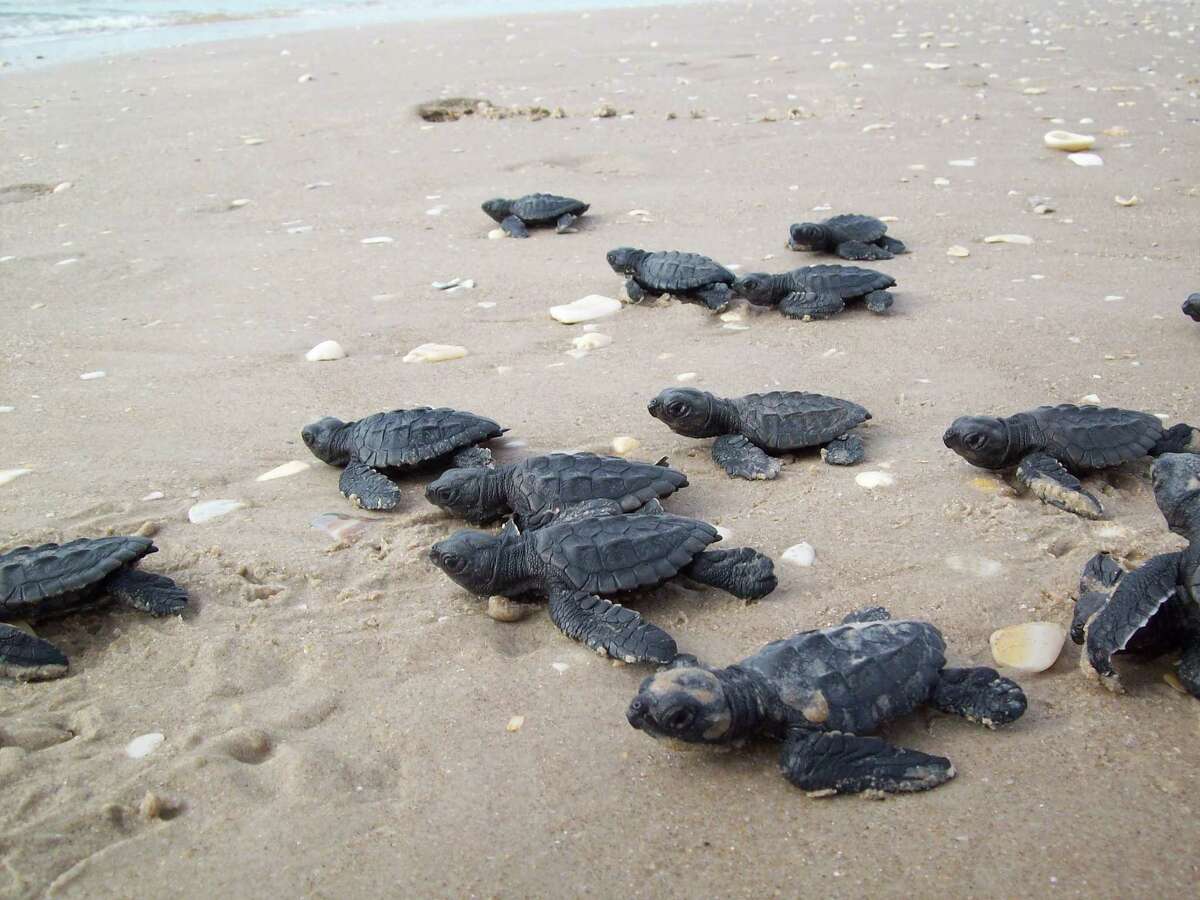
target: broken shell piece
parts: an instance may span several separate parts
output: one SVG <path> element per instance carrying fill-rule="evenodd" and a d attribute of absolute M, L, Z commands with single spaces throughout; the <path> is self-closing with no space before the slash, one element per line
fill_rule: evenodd
<path fill-rule="evenodd" d="M 1071 133 L 1063 130 L 1054 130 L 1044 134 L 1044 143 L 1048 148 L 1071 152 L 1091 149 L 1095 143 L 1095 136 Z"/>
<path fill-rule="evenodd" d="M 415 348 L 403 357 L 402 361 L 407 363 L 422 362 L 437 362 L 453 360 L 465 357 L 468 353 L 467 349 L 461 346 L 432 343 L 426 343 Z"/>
<path fill-rule="evenodd" d="M 150 502 L 164 499 L 165 495 L 162 491 L 153 491 L 141 498 L 142 502 Z"/>
<path fill-rule="evenodd" d="M 513 733 L 520 731 L 523 726 L 525 720 L 525 716 L 511 716 L 506 726 L 506 731 Z"/>
<path fill-rule="evenodd" d="M 1101 403 L 1099 396 L 1093 393 L 1086 395 L 1081 398 L 1081 402 L 1085 404 L 1090 404 L 1097 405 Z"/>
<path fill-rule="evenodd" d="M 306 462 L 302 461 L 293 460 L 269 470 L 256 478 L 256 481 L 261 482 L 287 477 L 300 473 L 310 468 L 310 464 Z"/>
<path fill-rule="evenodd" d="M 340 543 L 351 543 L 358 539 L 366 530 L 372 519 L 351 516 L 339 513 L 327 513 L 316 516 L 310 523 L 313 528 L 323 531 L 334 540 Z"/>
<path fill-rule="evenodd" d="M 889 473 L 880 471 L 867 471 L 859 474 L 855 477 L 856 484 L 868 490 L 891 486 L 895 483 L 895 477 Z"/>
<path fill-rule="evenodd" d="M 961 245 L 954 245 L 947 249 L 947 255 L 954 257 L 964 258 L 969 256 L 969 250 Z"/>
<path fill-rule="evenodd" d="M 640 441 L 631 436 L 619 436 L 614 438 L 611 445 L 613 452 L 620 456 L 624 456 L 636 450 L 641 446 Z"/>
<path fill-rule="evenodd" d="M 101 370 L 84 373 L 79 376 L 81 380 L 94 380 L 106 377 L 106 372 L 102 370 Z"/>
<path fill-rule="evenodd" d="M 1140 203 L 1140 199 L 1136 194 L 1128 197 L 1123 197 L 1119 195 L 1114 196 L 1114 201 L 1119 205 L 1125 207 L 1129 207 L 1137 205 Z"/>
<path fill-rule="evenodd" d="M 330 360 L 346 358 L 346 350 L 336 341 L 323 341 L 303 355 L 310 362 L 324 362 Z"/>
<path fill-rule="evenodd" d="M 1059 655 L 1065 642 L 1066 632 L 1062 626 L 1049 622 L 1030 622 L 997 630 L 989 637 L 993 659 L 998 665 L 1028 673 L 1042 672 L 1053 666 Z"/>
<path fill-rule="evenodd" d="M 216 499 L 218 500 L 205 501 L 195 504 L 188 510 L 188 518 L 191 523 L 198 524 L 211 520 L 246 506 L 245 502 L 229 499 Z"/>
<path fill-rule="evenodd" d="M 613 340 L 611 336 L 597 332 L 592 332 L 577 336 L 572 339 L 574 346 L 576 350 L 589 351 L 599 349 L 610 345 Z"/>
<path fill-rule="evenodd" d="M 161 733 L 148 733 L 135 738 L 126 745 L 125 750 L 128 757 L 135 759 L 140 759 L 154 752 L 165 740 L 165 736 Z"/>
<path fill-rule="evenodd" d="M 487 615 L 495 621 L 508 622 L 517 622 L 531 615 L 538 608 L 536 604 L 518 602 L 507 597 L 495 595 L 488 598 L 487 609 Z"/>
<path fill-rule="evenodd" d="M 1099 155 L 1092 153 L 1071 153 L 1068 157 L 1074 164 L 1084 167 L 1088 167 L 1103 166 L 1103 161 Z"/>
<path fill-rule="evenodd" d="M 26 474 L 29 474 L 32 470 L 25 468 L 18 468 L 14 469 L 0 470 L 0 485 L 6 484 Z"/>
<path fill-rule="evenodd" d="M 801 567 L 811 567 L 815 560 L 815 552 L 813 547 L 806 542 L 801 542 L 786 549 L 781 556 L 782 560 Z"/>
<path fill-rule="evenodd" d="M 983 239 L 985 243 L 1004 243 L 1028 245 L 1033 244 L 1033 239 L 1029 236 L 1018 234 L 999 234 L 987 236 Z"/>
<path fill-rule="evenodd" d="M 508 233 L 500 228 L 496 228 L 489 231 L 486 237 L 490 240 L 500 240 L 508 237 Z"/>
<path fill-rule="evenodd" d="M 548 310 L 552 318 L 564 324 L 576 324 L 606 317 L 619 311 L 622 304 L 616 299 L 598 295 L 589 295 L 571 303 L 552 307 Z"/>
<path fill-rule="evenodd" d="M 362 239 L 360 242 L 365 245 L 381 244 L 392 243 L 394 239 L 388 236 L 375 236 Z"/>
<path fill-rule="evenodd" d="M 697 372 L 683 372 L 685 373 L 680 373 L 675 376 L 675 381 L 684 383 L 697 380 L 699 376 Z"/>

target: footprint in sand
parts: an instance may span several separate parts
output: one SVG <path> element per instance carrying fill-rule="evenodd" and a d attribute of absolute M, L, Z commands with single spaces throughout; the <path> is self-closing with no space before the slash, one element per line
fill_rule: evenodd
<path fill-rule="evenodd" d="M 259 765 L 271 757 L 274 747 L 271 737 L 263 730 L 250 727 L 239 727 L 227 732 L 216 740 L 214 745 L 217 750 L 242 763 L 253 765 Z"/>
<path fill-rule="evenodd" d="M 54 189 L 52 185 L 37 183 L 22 183 L 0 187 L 0 205 L 23 202 L 52 193 Z"/>

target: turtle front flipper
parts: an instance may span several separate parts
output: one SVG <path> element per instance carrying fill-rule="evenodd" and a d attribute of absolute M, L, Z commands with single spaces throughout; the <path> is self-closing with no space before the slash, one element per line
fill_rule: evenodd
<path fill-rule="evenodd" d="M 570 213 L 565 213 L 556 221 L 556 233 L 561 234 L 573 233 L 576 229 L 572 227 L 579 217 Z"/>
<path fill-rule="evenodd" d="M 625 292 L 631 304 L 640 304 L 649 296 L 649 292 L 644 289 L 635 279 L 631 278 L 625 282 Z"/>
<path fill-rule="evenodd" d="M 684 575 L 700 583 L 719 588 L 744 600 L 757 600 L 771 593 L 777 585 L 773 562 L 770 558 L 750 548 L 739 548 L 727 550 L 710 550 L 699 553 L 682 571 Z"/>
<path fill-rule="evenodd" d="M 953 778 L 956 772 L 948 759 L 890 745 L 880 738 L 859 736 L 838 732 L 796 730 L 787 739 L 781 757 L 782 772 L 790 782 L 814 796 L 873 791 L 892 793 L 916 792 L 933 788 Z"/>
<path fill-rule="evenodd" d="M 344 469 L 339 482 L 339 489 L 342 494 L 362 508 L 374 510 L 392 510 L 399 504 L 401 492 L 398 486 L 380 472 L 357 460 L 352 460 Z"/>
<path fill-rule="evenodd" d="M 895 256 L 906 253 L 907 249 L 904 243 L 897 239 L 884 235 L 875 243 Z"/>
<path fill-rule="evenodd" d="M 109 596 L 127 606 L 157 617 L 176 615 L 183 612 L 188 602 L 187 592 L 166 576 L 130 569 L 122 569 L 105 582 L 105 589 Z"/>
<path fill-rule="evenodd" d="M 772 480 L 779 475 L 782 465 L 779 460 L 769 455 L 743 435 L 735 434 L 719 436 L 714 442 L 712 449 L 713 460 L 724 469 L 730 477 L 737 477 L 749 480 Z"/>
<path fill-rule="evenodd" d="M 52 644 L 12 626 L 0 622 L 0 675 L 24 681 L 54 679 L 66 674 L 68 667 L 67 657 Z"/>
<path fill-rule="evenodd" d="M 597 596 L 582 592 L 559 589 L 551 593 L 549 607 L 551 618 L 564 634 L 607 656 L 630 663 L 666 664 L 676 656 L 677 647 L 673 638 L 663 630 L 645 620 L 636 612 Z"/>
<path fill-rule="evenodd" d="M 844 435 L 829 442 L 822 450 L 821 455 L 823 460 L 826 464 L 838 466 L 853 466 L 865 459 L 865 447 L 861 437 L 853 433 Z"/>
<path fill-rule="evenodd" d="M 515 215 L 511 215 L 500 222 L 500 228 L 511 237 L 516 238 L 529 238 L 529 232 L 525 224 L 520 218 Z"/>
<path fill-rule="evenodd" d="M 929 705 L 942 712 L 959 716 L 993 729 L 1016 720 L 1026 711 L 1027 699 L 1019 685 L 1009 679 L 1001 677 L 994 669 L 986 667 L 972 668 L 949 668 L 943 669 L 929 699 Z"/>
<path fill-rule="evenodd" d="M 721 283 L 706 286 L 693 291 L 692 296 L 702 305 L 714 313 L 723 313 L 728 309 L 733 295 L 731 290 L 727 284 Z"/>
<path fill-rule="evenodd" d="M 457 451 L 452 457 L 452 465 L 456 468 L 483 468 L 494 469 L 495 465 L 494 457 L 490 449 L 478 446 L 470 446 Z"/>
<path fill-rule="evenodd" d="M 1085 632 L 1088 621 L 1108 602 L 1115 588 L 1125 571 L 1108 552 L 1096 553 L 1085 565 L 1081 577 L 1071 625 L 1070 635 L 1073 642 L 1081 646 L 1085 640 Z"/>
<path fill-rule="evenodd" d="M 853 261 L 872 260 L 885 260 L 893 258 L 893 253 L 884 247 L 859 241 L 847 241 L 838 245 L 835 251 L 837 255 L 844 259 Z"/>
<path fill-rule="evenodd" d="M 788 318 L 818 320 L 828 318 L 841 312 L 846 306 L 842 297 L 832 292 L 821 293 L 810 291 L 789 293 L 779 303 L 779 311 Z"/>
<path fill-rule="evenodd" d="M 894 300 L 893 296 L 889 291 L 883 290 L 878 290 L 866 294 L 863 298 L 866 306 L 869 311 L 875 314 L 880 315 L 884 314 L 892 307 Z"/>
<path fill-rule="evenodd" d="M 1102 505 L 1095 496 L 1083 489 L 1081 482 L 1054 457 L 1044 453 L 1037 452 L 1027 455 L 1020 463 L 1016 471 L 1017 480 L 1045 503 L 1088 519 L 1101 519 L 1104 514 Z"/>

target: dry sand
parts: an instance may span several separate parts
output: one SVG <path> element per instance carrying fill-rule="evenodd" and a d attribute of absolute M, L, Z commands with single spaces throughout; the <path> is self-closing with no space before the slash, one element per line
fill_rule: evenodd
<path fill-rule="evenodd" d="M 413 477 L 400 512 L 381 516 L 361 542 L 341 549 L 307 523 L 321 512 L 351 512 L 328 466 L 260 484 L 255 476 L 306 453 L 298 429 L 323 413 L 348 418 L 406 404 L 450 404 L 498 418 L 533 451 L 604 448 L 616 434 L 638 436 L 645 460 L 668 454 L 693 482 L 671 508 L 710 519 L 773 556 L 802 539 L 817 548 L 812 570 L 781 566 L 779 590 L 749 608 L 721 593 L 668 586 L 637 604 L 693 653 L 727 664 L 770 640 L 874 602 L 939 624 L 958 663 L 987 664 L 992 629 L 1035 618 L 1067 623 L 1080 565 L 1100 547 L 1138 558 L 1176 545 L 1155 509 L 1144 464 L 1096 480 L 1112 520 L 1093 524 L 1020 497 L 944 449 L 939 435 L 954 416 L 1098 396 L 1105 402 L 1197 421 L 1195 366 L 1200 330 L 1177 307 L 1198 285 L 1195 258 L 1200 186 L 1195 7 L 1168 3 L 732 5 L 376 28 L 190 47 L 3 77 L 0 184 L 72 182 L 60 193 L 0 205 L 1 397 L 0 467 L 34 470 L 0 488 L 0 537 L 7 545 L 156 526 L 162 552 L 146 562 L 189 588 L 193 607 L 183 620 L 156 621 L 121 610 L 40 625 L 72 658 L 70 677 L 49 684 L 0 684 L 0 892 L 8 896 L 973 896 L 1195 896 L 1200 705 L 1161 681 L 1167 664 L 1125 669 L 1130 694 L 1115 697 L 1081 678 L 1072 644 L 1048 674 L 1024 677 L 1029 714 L 998 734 L 937 715 L 896 723 L 891 740 L 952 757 L 960 776 L 944 788 L 884 802 L 808 799 L 779 776 L 770 744 L 738 754 L 673 754 L 627 726 L 622 713 L 644 670 L 615 666 L 560 636 L 545 615 L 501 625 L 427 563 L 425 548 L 460 525 L 426 504 Z M 787 225 L 825 207 L 891 216 L 912 254 L 880 265 L 901 283 L 890 318 L 855 309 L 820 324 L 758 314 L 737 332 L 695 307 L 627 308 L 601 325 L 614 344 L 578 360 L 563 355 L 580 329 L 551 321 L 548 306 L 619 288 L 603 254 L 617 244 L 700 250 L 746 270 L 778 271 L 815 260 L 783 249 Z M 773 483 L 733 482 L 713 468 L 705 443 L 677 437 L 645 414 L 645 400 L 686 371 L 718 393 L 800 387 L 846 396 L 872 409 L 866 464 L 847 471 L 803 457 Z M 481 200 L 534 189 L 578 195 L 594 205 L 580 234 L 489 242 Z M 411 107 L 440 93 L 565 108 L 565 120 L 466 121 L 423 128 Z M 1079 168 L 1041 142 L 1053 119 L 1097 137 L 1103 168 Z M 428 340 L 467 346 L 468 357 L 439 365 L 402 364 L 405 352 Z M 185 518 L 193 499 L 242 499 L 248 507 L 198 526 Z M 308 364 L 303 353 L 325 338 L 343 343 L 348 359 Z M 124 745 L 150 731 L 167 737 L 150 757 L 131 760 Z M 895 486 L 869 493 L 853 480 L 864 469 L 891 471 Z M 166 820 L 136 812 L 147 791 L 176 804 Z M 477 289 L 445 296 L 428 285 L 456 275 L 475 278 Z M 980 243 L 992 233 L 1026 233 L 1032 246 Z M 1053 197 L 1051 215 L 1031 212 L 1033 195 Z M 633 116 L 591 120 L 603 102 Z"/>

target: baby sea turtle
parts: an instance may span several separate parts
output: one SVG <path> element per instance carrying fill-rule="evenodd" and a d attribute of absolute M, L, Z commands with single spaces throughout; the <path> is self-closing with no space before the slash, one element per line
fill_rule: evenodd
<path fill-rule="evenodd" d="M 1182 308 L 1183 313 L 1194 320 L 1200 322 L 1200 293 L 1192 293 L 1185 301 Z"/>
<path fill-rule="evenodd" d="M 540 193 L 534 193 L 513 200 L 502 198 L 491 199 L 482 204 L 483 211 L 500 225 L 507 234 L 515 238 L 529 238 L 528 227 L 554 226 L 559 234 L 567 233 L 578 217 L 583 215 L 589 208 L 589 204 L 572 198 Z"/>
<path fill-rule="evenodd" d="M 685 302 L 699 303 L 716 313 L 727 309 L 731 296 L 730 286 L 736 279 L 731 272 L 708 257 L 694 253 L 672 251 L 666 252 L 650 252 L 622 246 L 607 253 L 608 264 L 617 273 L 629 277 L 624 287 L 631 303 L 639 303 L 647 297 L 657 298 L 664 294 L 670 294 Z"/>
<path fill-rule="evenodd" d="M 1186 549 L 1153 557 L 1129 573 L 1106 553 L 1097 554 L 1085 565 L 1071 631 L 1074 642 L 1086 645 L 1080 660 L 1082 671 L 1116 693 L 1123 690 L 1111 660 L 1114 654 L 1127 653 L 1150 657 L 1180 651 L 1176 677 L 1188 692 L 1200 699 L 1200 457 L 1193 454 L 1164 454 L 1152 466 L 1155 499 L 1171 530 L 1189 540 Z"/>
<path fill-rule="evenodd" d="M 548 598 L 551 619 L 565 634 L 599 652 L 629 662 L 667 663 L 676 656 L 676 643 L 666 632 L 643 620 L 638 613 L 602 598 L 619 593 L 653 587 L 679 574 L 749 600 L 764 597 L 776 587 L 772 560 L 751 549 L 706 550 L 706 546 L 721 540 L 716 528 L 705 522 L 673 515 L 632 514 L 573 516 L 534 531 L 522 533 L 510 521 L 499 535 L 476 531 L 461 531 L 434 545 L 429 554 L 432 562 L 461 587 L 480 596 L 502 595 L 513 598 L 529 595 Z"/>
<path fill-rule="evenodd" d="M 823 459 L 831 465 L 853 465 L 862 460 L 865 454 L 861 438 L 848 432 L 872 417 L 866 409 L 853 402 L 818 394 L 793 391 L 779 391 L 726 399 L 693 388 L 667 388 L 648 404 L 648 412 L 679 434 L 694 438 L 717 437 L 712 448 L 713 459 L 731 476 L 754 480 L 775 478 L 781 470 L 781 462 L 769 454 L 821 446 Z"/>
<path fill-rule="evenodd" d="M 793 250 L 829 252 L 848 260 L 885 260 L 906 252 L 905 245 L 900 241 L 886 235 L 887 225 L 877 218 L 858 214 L 835 216 L 818 223 L 807 222 L 790 226 L 788 247 Z"/>
<path fill-rule="evenodd" d="M 870 311 L 879 314 L 887 312 L 893 304 L 893 297 L 886 289 L 897 284 L 893 278 L 883 273 L 859 267 L 835 265 L 818 265 L 799 268 L 782 274 L 752 273 L 738 279 L 731 287 L 735 293 L 757 306 L 776 306 L 784 316 L 801 319 L 826 319 L 843 310 L 847 300 L 862 299 Z"/>
<path fill-rule="evenodd" d="M 91 539 L 85 538 L 62 544 L 49 543 L 34 547 L 22 546 L 0 555 L 0 621 L 38 621 L 96 607 L 113 600 L 156 617 L 180 614 L 188 604 L 186 592 L 165 576 L 138 571 L 135 567 L 143 557 L 158 550 L 149 538 L 137 536 L 115 536 Z M 67 673 L 67 657 L 51 643 L 12 626 L 0 623 L 0 675 L 26 680 L 57 678 Z"/>
<path fill-rule="evenodd" d="M 432 503 L 477 525 L 484 525 L 510 514 L 521 530 L 535 529 L 551 523 L 563 510 L 588 501 L 613 500 L 612 512 L 633 512 L 653 499 L 664 498 L 689 484 L 683 473 L 667 467 L 665 459 L 656 465 L 615 457 L 583 453 L 573 454 L 557 453 L 532 457 L 516 463 L 492 468 L 476 467 L 451 469 L 426 487 L 426 498 Z"/>
<path fill-rule="evenodd" d="M 327 416 L 302 429 L 302 439 L 313 454 L 328 464 L 345 467 L 339 485 L 342 494 L 364 509 L 393 510 L 399 502 L 400 490 L 387 474 L 394 470 L 413 468 L 436 462 L 459 466 L 491 466 L 491 451 L 476 445 L 507 432 L 492 420 L 471 413 L 445 408 L 418 407 L 379 413 L 349 423 Z"/>
<path fill-rule="evenodd" d="M 1017 720 L 1026 710 L 1026 698 L 1019 686 L 990 668 L 946 668 L 944 637 L 933 625 L 918 621 L 890 620 L 887 611 L 877 607 L 849 615 L 840 626 L 802 632 L 771 643 L 735 665 L 720 669 L 701 665 L 693 657 L 682 655 L 667 670 L 645 679 L 626 713 L 631 726 L 670 743 L 728 745 L 761 736 L 784 742 L 780 764 L 787 779 L 813 796 L 865 792 L 912 792 L 936 787 L 957 774 L 948 759 L 894 746 L 871 734 L 887 721 L 909 714 L 922 704 L 994 728 Z"/>
<path fill-rule="evenodd" d="M 944 444 L 974 465 L 995 470 L 1016 467 L 1016 479 L 1046 503 L 1092 520 L 1103 517 L 1101 501 L 1083 488 L 1076 474 L 1112 467 L 1147 455 L 1158 456 L 1167 452 L 1200 452 L 1200 435 L 1192 427 L 1181 423 L 1166 430 L 1155 416 L 1132 410 L 1065 404 L 1045 406 L 1003 418 L 968 416 L 957 418 L 943 436 Z"/>

